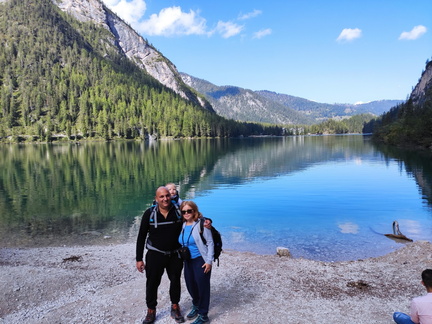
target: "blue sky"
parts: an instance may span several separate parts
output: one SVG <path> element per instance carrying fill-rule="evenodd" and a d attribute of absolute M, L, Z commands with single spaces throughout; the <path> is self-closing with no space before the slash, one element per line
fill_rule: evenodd
<path fill-rule="evenodd" d="M 354 103 L 385 99 L 405 100 L 420 77 L 427 59 L 432 60 L 432 0 L 386 0 L 338 1 L 270 0 L 264 1 L 246 0 L 182 0 L 104 0 L 105 4 L 127 22 L 175 65 L 178 70 L 218 85 L 231 85 L 253 90 L 267 90 L 327 103 Z"/>

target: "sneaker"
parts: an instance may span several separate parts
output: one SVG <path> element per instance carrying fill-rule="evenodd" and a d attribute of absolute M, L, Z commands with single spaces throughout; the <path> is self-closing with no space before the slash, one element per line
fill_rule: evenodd
<path fill-rule="evenodd" d="M 181 323 L 185 322 L 183 315 L 181 313 L 180 308 L 178 304 L 172 304 L 171 311 L 171 316 L 177 323 Z"/>
<path fill-rule="evenodd" d="M 148 309 L 147 312 L 147 314 L 142 324 L 150 324 L 154 323 L 156 316 L 156 310 L 154 309 Z"/>
<path fill-rule="evenodd" d="M 209 320 L 208 316 L 206 316 L 199 314 L 195 321 L 191 323 L 194 324 L 201 324 L 209 322 Z"/>
<path fill-rule="evenodd" d="M 187 319 L 191 320 L 198 316 L 198 307 L 194 305 L 193 304 L 191 311 L 186 315 Z"/>

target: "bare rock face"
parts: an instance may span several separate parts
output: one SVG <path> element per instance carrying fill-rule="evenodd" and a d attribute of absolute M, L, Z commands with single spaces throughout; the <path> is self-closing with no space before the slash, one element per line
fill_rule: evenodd
<path fill-rule="evenodd" d="M 110 31 L 114 37 L 115 45 L 132 61 L 165 86 L 171 89 L 182 97 L 208 110 L 213 111 L 213 109 L 207 101 L 201 98 L 187 86 L 183 82 L 175 66 L 170 61 L 154 48 L 142 37 L 115 14 L 111 11 L 99 0 L 52 0 L 61 10 L 73 16 L 77 19 L 83 22 L 91 21 Z"/>
<path fill-rule="evenodd" d="M 426 94 L 426 93 L 431 86 L 432 88 L 432 62 L 429 62 L 426 67 L 426 70 L 423 72 L 421 77 L 419 81 L 412 92 L 410 98 L 413 102 L 414 105 L 421 106 L 424 102 Z"/>
<path fill-rule="evenodd" d="M 103 3 L 98 0 L 53 0 L 53 3 L 57 5 L 61 10 L 73 15 L 77 20 L 84 22 L 89 21 L 93 21 L 97 24 L 104 25 L 105 19 L 105 15 Z"/>

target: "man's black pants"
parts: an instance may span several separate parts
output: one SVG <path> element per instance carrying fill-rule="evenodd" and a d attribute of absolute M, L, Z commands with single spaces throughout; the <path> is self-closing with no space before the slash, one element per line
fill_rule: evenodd
<path fill-rule="evenodd" d="M 156 309 L 157 303 L 157 293 L 161 280 L 163 274 L 166 268 L 167 275 L 170 281 L 170 287 L 169 291 L 172 304 L 179 304 L 181 293 L 181 285 L 180 280 L 183 267 L 183 260 L 179 258 L 178 253 L 173 253 L 168 255 L 152 250 L 148 250 L 145 257 L 146 261 L 145 269 L 146 273 L 146 299 L 147 307 L 151 309 Z"/>

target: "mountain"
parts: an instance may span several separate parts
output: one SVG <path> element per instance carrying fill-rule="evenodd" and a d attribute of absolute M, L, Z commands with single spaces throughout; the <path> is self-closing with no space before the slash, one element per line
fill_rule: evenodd
<path fill-rule="evenodd" d="M 174 64 L 152 46 L 147 41 L 109 9 L 99 0 L 52 0 L 61 10 L 73 16 L 81 22 L 90 22 L 107 30 L 112 36 L 112 42 L 119 50 L 123 54 L 157 80 L 180 95 L 181 97 L 212 111 L 212 107 L 199 95 L 184 84 Z"/>
<path fill-rule="evenodd" d="M 173 90 L 182 97 L 211 111 L 215 109 L 218 114 L 224 117 L 240 121 L 247 121 L 280 124 L 310 124 L 329 118 L 341 118 L 364 113 L 370 113 L 378 115 L 401 102 L 394 100 L 377 101 L 366 104 L 357 105 L 337 104 L 332 105 L 315 102 L 300 98 L 267 91 L 253 91 L 231 86 L 218 87 L 209 83 L 178 72 L 174 64 L 166 58 L 116 15 L 109 10 L 100 0 L 52 0 L 59 8 L 83 22 L 92 22 L 108 30 L 113 36 L 113 42 L 127 57 L 164 85 Z M 200 93 L 209 101 L 204 100 Z M 214 106 L 213 109 L 209 102 Z"/>
<path fill-rule="evenodd" d="M 216 114 L 207 100 L 183 83 L 174 65 L 97 0 L 66 0 L 53 2 L 49 0 L 0 0 L 0 142 L 75 140 L 83 138 L 108 139 L 120 138 L 141 139 L 152 137 L 216 137 L 264 134 L 280 135 L 282 131 L 280 127 L 241 123 L 226 119 Z"/>
<path fill-rule="evenodd" d="M 391 145 L 421 148 L 432 150 L 432 61 L 427 60 L 426 64 L 426 68 L 422 73 L 420 78 L 417 84 L 414 88 L 408 100 L 404 103 L 392 108 L 389 112 L 385 113 L 378 119 L 372 122 L 368 126 L 374 131 L 374 139 Z"/>
<path fill-rule="evenodd" d="M 189 75 L 185 73 L 180 73 L 183 81 L 198 92 L 203 94 L 207 100 L 211 103 L 215 111 L 220 115 L 224 117 L 240 121 L 269 123 L 276 124 L 311 124 L 314 120 L 301 112 L 296 111 L 281 104 L 273 101 L 253 91 L 233 86 L 217 86 L 209 82 Z"/>
<path fill-rule="evenodd" d="M 259 94 L 293 109 L 300 111 L 312 117 L 317 121 L 328 118 L 347 117 L 359 114 L 369 113 L 375 115 L 380 115 L 403 101 L 397 100 L 385 100 L 373 101 L 368 103 L 358 104 L 331 104 L 314 102 L 303 98 L 263 90 L 261 91 L 257 91 Z"/>
<path fill-rule="evenodd" d="M 422 73 L 420 78 L 417 84 L 414 88 L 410 96 L 409 100 L 411 100 L 413 105 L 421 108 L 427 105 L 432 99 L 432 61 L 427 60 L 426 65 L 426 69 Z"/>
<path fill-rule="evenodd" d="M 340 119 L 360 114 L 368 114 L 379 115 L 402 102 L 397 100 L 388 100 L 374 101 L 369 103 L 353 105 L 349 104 L 332 104 L 320 103 L 289 95 L 264 90 L 260 91 L 254 91 L 232 86 L 217 86 L 205 80 L 199 79 L 184 73 L 180 73 L 184 82 L 198 92 L 203 94 L 212 105 L 214 109 L 218 114 L 227 118 L 243 121 L 264 122 L 278 124 L 310 124 L 317 123 L 330 118 Z"/>

